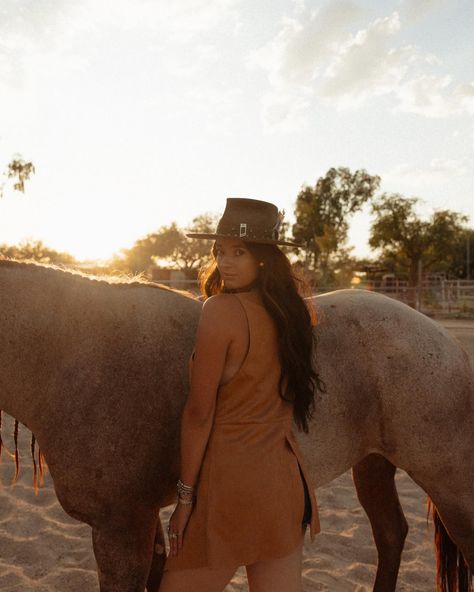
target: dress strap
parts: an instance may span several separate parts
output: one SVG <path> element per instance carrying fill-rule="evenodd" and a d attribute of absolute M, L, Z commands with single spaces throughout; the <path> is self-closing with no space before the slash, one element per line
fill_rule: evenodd
<path fill-rule="evenodd" d="M 251 325 L 249 314 L 245 303 L 245 298 L 242 298 L 237 292 L 233 295 L 236 296 L 242 307 L 244 312 L 247 323 L 248 335 L 248 345 L 246 355 L 242 364 L 241 367 L 245 364 L 249 356 L 250 350 L 253 344 L 252 344 Z"/>
<path fill-rule="evenodd" d="M 234 382 L 251 360 L 253 348 L 253 343 L 252 332 L 251 327 L 252 323 L 250 319 L 251 315 L 249 315 L 248 310 L 244 302 L 245 298 L 241 298 L 238 293 L 232 294 L 238 299 L 244 311 L 245 316 L 247 321 L 248 335 L 248 345 L 245 357 L 236 373 L 226 382 L 220 385 L 220 388 L 223 389 L 230 386 Z"/>

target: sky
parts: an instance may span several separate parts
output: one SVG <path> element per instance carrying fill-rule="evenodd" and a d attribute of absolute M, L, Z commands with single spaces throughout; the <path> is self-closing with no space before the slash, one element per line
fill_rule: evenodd
<path fill-rule="evenodd" d="M 186 229 L 195 216 L 207 212 L 222 214 L 227 196 L 269 200 L 285 211 L 285 220 L 292 222 L 296 196 L 303 185 L 314 185 L 332 166 L 364 170 L 383 179 L 377 193 L 390 192 L 420 198 L 419 215 L 427 218 L 434 210 L 447 208 L 467 215 L 474 227 L 474 103 L 473 58 L 474 2 L 468 0 L 116 0 L 2 0 L 0 7 L 0 171 L 17 155 L 35 164 L 36 172 L 23 194 L 13 191 L 7 181 L 0 205 L 0 243 L 13 244 L 34 239 L 81 259 L 106 259 L 173 220 Z M 371 217 L 368 205 L 351 219 L 348 244 L 357 257 L 374 256 L 368 245 Z"/>

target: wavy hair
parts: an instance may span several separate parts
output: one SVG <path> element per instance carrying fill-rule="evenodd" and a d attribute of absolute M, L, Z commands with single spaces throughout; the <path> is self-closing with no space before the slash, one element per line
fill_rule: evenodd
<path fill-rule="evenodd" d="M 308 432 L 315 405 L 314 397 L 316 387 L 322 392 L 326 392 L 326 386 L 312 366 L 312 356 L 316 346 L 313 328 L 317 323 L 316 311 L 310 299 L 305 297 L 310 295 L 310 288 L 303 275 L 294 270 L 286 256 L 276 245 L 246 242 L 245 245 L 257 261 L 265 263 L 259 268 L 259 274 L 255 284 L 259 290 L 264 306 L 274 321 L 277 330 L 281 370 L 279 382 L 279 391 L 281 398 L 292 403 L 294 419 L 300 431 Z M 199 270 L 199 286 L 204 299 L 224 291 L 224 284 L 217 266 L 215 241 L 210 251 L 212 256 L 210 262 Z"/>

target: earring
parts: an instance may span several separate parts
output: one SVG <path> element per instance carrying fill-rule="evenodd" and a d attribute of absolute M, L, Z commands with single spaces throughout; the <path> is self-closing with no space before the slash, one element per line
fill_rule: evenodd
<path fill-rule="evenodd" d="M 264 266 L 264 262 L 260 261 L 262 262 L 259 262 L 259 266 L 262 267 Z"/>

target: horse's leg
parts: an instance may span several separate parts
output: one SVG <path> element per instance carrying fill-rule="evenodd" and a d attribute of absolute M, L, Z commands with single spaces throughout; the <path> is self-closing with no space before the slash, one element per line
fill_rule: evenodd
<path fill-rule="evenodd" d="M 157 517 L 147 512 L 146 515 L 139 516 L 136 520 L 131 520 L 126 523 L 110 523 L 97 526 L 92 528 L 93 547 L 97 564 L 100 588 L 100 592 L 143 592 L 149 575 L 152 559 Z"/>
<path fill-rule="evenodd" d="M 408 530 L 408 525 L 399 501 L 394 479 L 396 467 L 381 455 L 375 454 L 370 454 L 352 468 L 354 482 L 356 487 L 358 498 L 369 518 L 378 554 L 378 565 L 373 592 L 395 592 L 396 584 L 403 547 Z"/>
<path fill-rule="evenodd" d="M 146 586 L 147 592 L 158 592 L 162 578 L 163 570 L 166 558 L 166 553 L 165 544 L 162 526 L 160 518 L 158 518 L 156 525 L 152 562 Z"/>

